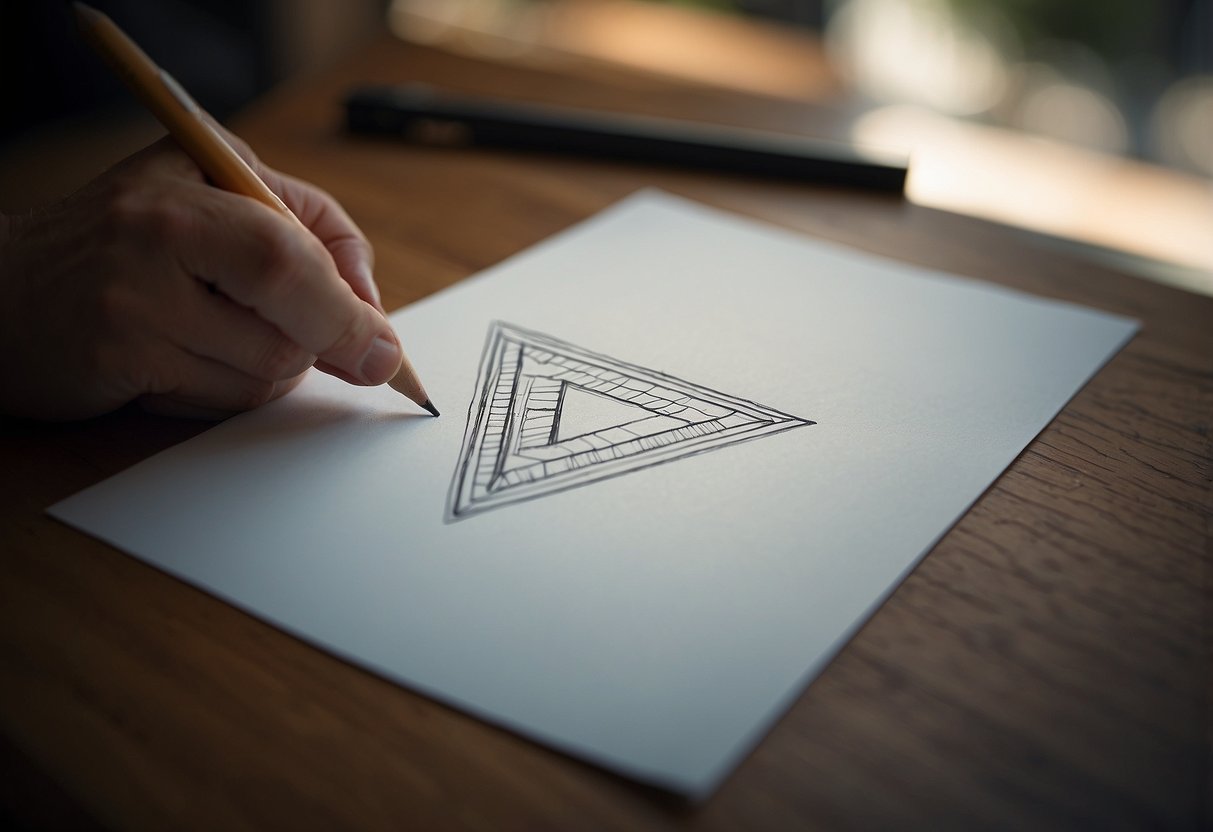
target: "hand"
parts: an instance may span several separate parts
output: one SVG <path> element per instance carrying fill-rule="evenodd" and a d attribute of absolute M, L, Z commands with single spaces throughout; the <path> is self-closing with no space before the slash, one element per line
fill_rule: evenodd
<path fill-rule="evenodd" d="M 312 364 L 353 384 L 375 385 L 390 379 L 401 362 L 400 345 L 382 310 L 371 272 L 371 249 L 359 230 L 332 198 L 309 185 L 261 165 L 242 142 L 227 134 L 232 144 L 313 233 L 305 235 L 294 222 L 256 201 L 209 186 L 195 164 L 167 138 L 139 152 L 61 203 L 28 217 L 0 217 L 0 406 L 0 411 L 17 416 L 61 420 L 96 416 L 136 400 L 153 412 L 216 419 L 266 403 L 295 387 Z"/>

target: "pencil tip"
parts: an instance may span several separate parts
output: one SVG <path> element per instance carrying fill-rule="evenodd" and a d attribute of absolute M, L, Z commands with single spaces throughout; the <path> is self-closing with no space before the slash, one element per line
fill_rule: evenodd
<path fill-rule="evenodd" d="M 427 398 L 422 407 L 436 417 L 440 416 L 439 412 L 433 404 L 431 400 Z"/>

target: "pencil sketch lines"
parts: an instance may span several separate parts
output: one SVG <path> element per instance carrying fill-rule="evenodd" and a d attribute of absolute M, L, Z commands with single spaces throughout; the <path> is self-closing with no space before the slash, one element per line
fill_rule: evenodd
<path fill-rule="evenodd" d="M 815 423 L 762 405 L 583 349 L 552 337 L 496 321 L 489 328 L 461 452 L 449 492 L 445 520 L 453 522 L 482 511 L 543 496 L 711 450 Z"/>

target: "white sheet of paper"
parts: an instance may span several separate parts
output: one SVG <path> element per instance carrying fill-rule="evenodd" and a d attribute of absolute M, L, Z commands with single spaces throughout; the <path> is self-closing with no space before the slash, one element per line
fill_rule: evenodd
<path fill-rule="evenodd" d="M 846 250 L 654 192 L 644 192 L 476 277 L 394 314 L 394 322 L 443 417 L 433 420 L 387 387 L 361 390 L 314 372 L 294 394 L 166 451 L 49 509 L 54 516 L 341 656 L 496 723 L 627 775 L 694 796 L 709 793 L 934 543 L 1077 391 L 1137 330 L 1132 321 Z M 514 404 L 534 435 L 502 441 L 546 445 L 557 455 L 605 428 L 660 414 L 588 388 L 577 372 L 656 371 L 730 397 L 811 422 L 680 455 L 680 437 L 607 468 L 583 460 L 581 487 L 535 493 L 468 481 L 471 510 L 451 520 L 447 500 L 465 442 L 491 442 L 487 421 L 465 438 L 469 414 L 475 422 L 483 373 L 495 372 L 485 341 L 495 320 L 573 344 L 571 363 L 602 355 L 615 362 L 574 370 L 555 432 L 540 395 L 561 387 L 550 366 L 525 376 L 534 400 Z M 483 446 L 488 468 L 509 466 Z M 526 354 L 543 364 L 542 340 Z M 531 499 L 493 501 L 516 492 Z"/>

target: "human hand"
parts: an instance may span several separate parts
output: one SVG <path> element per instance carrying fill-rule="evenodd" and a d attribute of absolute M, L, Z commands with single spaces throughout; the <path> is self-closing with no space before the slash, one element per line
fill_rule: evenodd
<path fill-rule="evenodd" d="M 60 420 L 97 416 L 135 400 L 156 413 L 217 419 L 265 403 L 294 388 L 311 365 L 352 383 L 374 385 L 389 380 L 401 363 L 400 345 L 380 306 L 371 271 L 371 249 L 358 229 L 331 196 L 260 164 L 243 143 L 227 134 L 229 141 L 313 233 L 305 234 L 294 222 L 254 200 L 209 186 L 195 164 L 168 138 L 138 152 L 61 203 L 29 216 L 0 218 L 0 349 L 7 358 L 0 366 L 0 412 L 26 417 Z"/>

